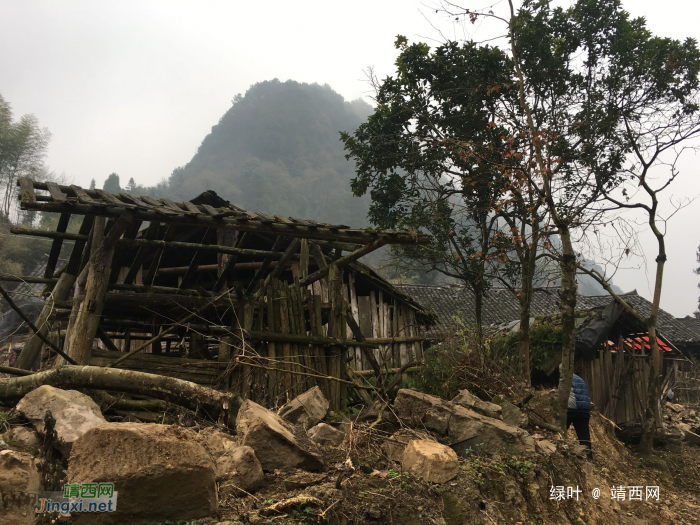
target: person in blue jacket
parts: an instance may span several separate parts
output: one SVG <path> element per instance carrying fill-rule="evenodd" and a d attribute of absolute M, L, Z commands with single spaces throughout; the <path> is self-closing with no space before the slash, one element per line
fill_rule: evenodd
<path fill-rule="evenodd" d="M 580 443 L 582 445 L 588 448 L 588 458 L 592 460 L 592 452 L 589 426 L 591 406 L 590 398 L 586 384 L 580 376 L 573 374 L 572 384 L 569 396 L 567 415 L 567 429 L 573 425 Z M 561 375 L 562 367 L 560 363 L 559 370 Z"/>

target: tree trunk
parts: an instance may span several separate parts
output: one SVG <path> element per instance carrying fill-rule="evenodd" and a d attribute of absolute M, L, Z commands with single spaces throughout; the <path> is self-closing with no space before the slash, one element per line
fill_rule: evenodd
<path fill-rule="evenodd" d="M 644 416 L 643 431 L 640 447 L 641 453 L 651 453 L 653 448 L 653 441 L 657 425 L 660 420 L 659 408 L 660 402 L 661 353 L 659 349 L 656 328 L 660 303 L 664 266 L 666 261 L 665 244 L 663 237 L 656 230 L 659 247 L 659 254 L 656 260 L 657 263 L 654 294 L 650 316 L 647 321 L 650 347 L 650 369 L 648 381 L 648 393 L 647 404 Z"/>
<path fill-rule="evenodd" d="M 89 366 L 75 366 L 67 365 L 26 376 L 0 381 L 0 401 L 15 401 L 42 385 L 48 385 L 64 389 L 79 389 L 83 388 L 116 391 L 146 396 L 167 401 L 180 406 L 202 413 L 215 420 L 220 420 L 228 425 L 234 422 L 241 401 L 237 397 L 189 382 L 174 378 L 128 370 Z"/>
<path fill-rule="evenodd" d="M 531 384 L 530 361 L 530 303 L 531 299 L 529 293 L 522 290 L 524 297 L 520 297 L 520 319 L 519 342 L 519 364 L 521 377 L 530 385 Z"/>
<path fill-rule="evenodd" d="M 558 225 L 559 234 L 561 238 L 563 250 L 562 259 L 560 263 L 561 275 L 560 307 L 562 332 L 562 371 L 560 375 L 558 390 L 559 410 L 559 422 L 562 428 L 565 429 L 567 416 L 568 402 L 573 376 L 575 349 L 575 311 L 577 295 L 576 272 L 576 261 L 569 230 L 565 225 Z"/>

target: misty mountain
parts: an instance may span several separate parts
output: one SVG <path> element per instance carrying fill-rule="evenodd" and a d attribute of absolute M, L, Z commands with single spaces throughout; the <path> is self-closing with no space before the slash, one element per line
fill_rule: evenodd
<path fill-rule="evenodd" d="M 372 111 L 371 105 L 359 99 L 349 103 L 327 85 L 307 84 L 291 81 L 272 80 L 255 84 L 243 95 L 236 95 L 232 106 L 206 136 L 195 155 L 187 165 L 175 169 L 169 179 L 167 193 L 172 199 L 187 200 L 207 189 L 211 189 L 234 204 L 248 210 L 304 218 L 357 227 L 367 226 L 368 197 L 359 198 L 352 196 L 350 180 L 354 175 L 354 164 L 345 159 L 339 131 L 353 131 Z"/>

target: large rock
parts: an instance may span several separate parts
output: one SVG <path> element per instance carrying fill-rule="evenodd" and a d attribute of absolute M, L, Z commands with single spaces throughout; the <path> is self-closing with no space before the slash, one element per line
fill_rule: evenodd
<path fill-rule="evenodd" d="M 497 404 L 502 408 L 502 418 L 505 423 L 512 426 L 519 426 L 521 422 L 522 411 L 516 406 L 508 401 L 504 399 L 499 396 L 495 396 L 492 401 Z"/>
<path fill-rule="evenodd" d="M 293 467 L 308 470 L 318 470 L 324 467 L 322 456 L 319 449 L 307 436 L 303 429 L 292 425 L 273 412 L 247 399 L 239 409 L 236 424 L 236 430 L 241 439 L 241 444 L 249 446 L 253 449 L 264 470 L 270 472 L 276 469 L 289 468 Z"/>
<path fill-rule="evenodd" d="M 31 428 L 23 426 L 15 426 L 3 435 L 8 444 L 18 449 L 26 452 L 33 453 L 39 449 L 42 445 L 43 441 L 36 431 Z"/>
<path fill-rule="evenodd" d="M 30 492 L 41 491 L 40 479 L 33 456 L 27 453 L 10 450 L 2 450 L 0 454 L 0 525 L 33 525 L 36 519 L 35 504 Z"/>
<path fill-rule="evenodd" d="M 218 429 L 213 427 L 203 429 L 199 432 L 198 437 L 205 448 L 212 456 L 215 459 L 230 451 L 236 450 L 239 446 L 234 436 L 225 433 Z"/>
<path fill-rule="evenodd" d="M 313 442 L 319 445 L 324 445 L 339 446 L 345 440 L 345 433 L 325 423 L 320 423 L 308 430 L 307 434 Z"/>
<path fill-rule="evenodd" d="M 425 440 L 429 440 L 430 436 L 426 433 L 421 431 L 413 431 L 409 429 L 403 429 L 396 432 L 392 435 L 382 444 L 382 448 L 388 459 L 392 461 L 401 462 L 407 445 L 410 441 L 418 439 Z"/>
<path fill-rule="evenodd" d="M 30 421 L 39 434 L 44 435 L 44 420 L 46 412 L 50 411 L 56 422 L 55 429 L 57 436 L 65 442 L 60 449 L 66 458 L 74 442 L 91 429 L 106 423 L 98 405 L 91 398 L 86 395 L 74 390 L 64 390 L 44 385 L 23 396 L 15 409 Z"/>
<path fill-rule="evenodd" d="M 329 407 L 329 403 L 318 386 L 316 386 L 311 389 L 298 396 L 278 410 L 278 415 L 287 421 L 295 425 L 301 425 L 306 430 L 315 426 L 325 417 Z"/>
<path fill-rule="evenodd" d="M 408 445 L 403 455 L 402 464 L 402 469 L 408 472 L 412 475 L 421 477 L 423 480 L 434 483 L 445 483 L 456 477 L 459 471 L 459 464 L 457 455 L 454 450 L 444 445 L 435 442 L 423 440 L 412 440 Z"/>
<path fill-rule="evenodd" d="M 467 444 L 473 447 L 479 446 L 479 450 L 494 453 L 503 450 L 527 455 L 536 453 L 534 439 L 525 431 L 517 427 L 511 426 L 502 421 L 487 417 L 481 414 L 430 395 L 408 389 L 403 389 L 398 392 L 394 404 L 394 409 L 398 416 L 410 425 L 427 429 L 442 435 L 441 441 L 448 445 Z"/>
<path fill-rule="evenodd" d="M 216 461 L 216 472 L 217 480 L 220 484 L 220 494 L 225 495 L 231 494 L 239 496 L 256 491 L 262 484 L 264 480 L 264 474 L 260 463 L 257 458 L 253 449 L 247 446 L 241 446 L 234 449 L 229 450 L 220 455 Z"/>
<path fill-rule="evenodd" d="M 696 445 L 700 446 L 700 435 L 697 434 L 691 431 L 687 431 L 689 432 L 685 432 L 685 436 L 684 437 L 685 441 L 689 442 Z"/>
<path fill-rule="evenodd" d="M 201 444 L 193 431 L 175 426 L 138 423 L 107 423 L 85 433 L 74 445 L 69 462 L 68 483 L 103 482 L 114 482 L 118 496 L 116 513 L 80 514 L 78 523 L 127 523 L 131 520 L 181 520 L 201 518 L 211 515 L 217 509 L 215 465 L 210 455 Z"/>
<path fill-rule="evenodd" d="M 475 411 L 488 417 L 498 419 L 502 419 L 502 407 L 496 404 L 484 401 L 471 394 L 468 390 L 464 389 L 465 390 L 460 390 L 459 394 L 450 402 Z"/>

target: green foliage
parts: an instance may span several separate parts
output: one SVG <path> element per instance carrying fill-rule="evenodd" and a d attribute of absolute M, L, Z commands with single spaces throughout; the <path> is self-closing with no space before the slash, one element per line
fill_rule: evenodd
<path fill-rule="evenodd" d="M 115 173 L 111 173 L 104 182 L 103 187 L 104 190 L 113 193 L 119 193 L 123 191 L 120 184 L 120 179 L 119 175 Z"/>
<path fill-rule="evenodd" d="M 14 123 L 11 105 L 0 94 L 0 190 L 2 194 L 0 201 L 0 216 L 8 218 L 11 210 L 15 203 L 16 187 L 16 181 L 19 177 L 42 178 L 46 171 L 44 160 L 51 135 L 47 128 L 40 128 L 37 118 L 33 115 L 25 115 Z"/>
<path fill-rule="evenodd" d="M 424 366 L 417 372 L 413 373 L 405 382 L 405 387 L 415 389 L 425 393 L 447 399 L 451 399 L 456 396 L 460 387 L 458 377 L 454 374 L 455 364 L 460 362 L 464 355 L 461 351 L 450 348 L 446 345 L 428 347 L 424 353 Z"/>
<path fill-rule="evenodd" d="M 16 422 L 17 418 L 16 414 L 12 411 L 0 411 L 0 434 L 7 432 L 15 422 Z"/>
<path fill-rule="evenodd" d="M 554 365 L 556 360 L 561 356 L 562 346 L 562 326 L 555 326 L 548 323 L 535 323 L 530 328 L 530 364 L 531 370 L 537 369 L 548 371 Z M 519 355 L 519 333 L 514 331 L 503 334 L 496 334 L 489 342 L 493 354 L 498 356 L 504 363 L 511 358 Z"/>

